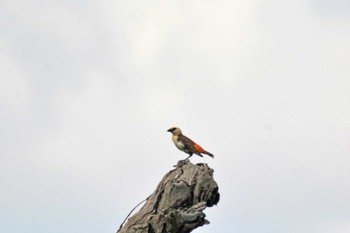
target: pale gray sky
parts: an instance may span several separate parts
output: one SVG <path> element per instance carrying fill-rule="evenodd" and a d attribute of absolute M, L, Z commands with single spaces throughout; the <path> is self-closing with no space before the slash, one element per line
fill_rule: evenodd
<path fill-rule="evenodd" d="M 0 232 L 12 233 L 71 232 L 115 232 L 130 209 L 150 194 L 163 176 L 175 163 L 187 156 L 175 148 L 166 129 L 177 125 L 189 136 L 215 155 L 215 160 L 208 157 L 191 159 L 194 163 L 205 162 L 214 169 L 221 195 L 218 206 L 205 210 L 211 224 L 195 232 L 284 233 L 350 233 L 350 3 L 344 0 L 229 1 L 41 1 L 1 0 L 0 6 Z"/>

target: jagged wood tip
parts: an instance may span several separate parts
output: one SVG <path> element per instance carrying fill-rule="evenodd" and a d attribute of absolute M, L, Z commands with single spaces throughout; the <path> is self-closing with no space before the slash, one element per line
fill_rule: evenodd
<path fill-rule="evenodd" d="M 161 233 L 165 232 L 170 233 L 187 233 L 205 224 L 209 224 L 209 221 L 205 219 L 206 215 L 203 212 L 206 207 L 211 207 L 219 202 L 220 197 L 217 184 L 213 178 L 213 174 L 214 170 L 204 163 L 193 164 L 188 160 L 180 160 L 175 166 L 175 168 L 167 173 L 160 182 L 154 192 L 148 197 L 147 201 L 142 208 L 129 219 L 124 226 L 119 229 L 117 233 Z"/>

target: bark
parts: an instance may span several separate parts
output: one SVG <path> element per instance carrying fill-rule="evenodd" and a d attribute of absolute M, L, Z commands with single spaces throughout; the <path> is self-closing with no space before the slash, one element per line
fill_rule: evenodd
<path fill-rule="evenodd" d="M 163 178 L 158 185 L 156 189 L 150 196 L 144 206 L 127 221 L 126 224 L 116 233 L 187 233 L 205 224 L 209 224 L 209 221 L 205 219 L 206 215 L 202 211 L 207 207 L 211 207 L 219 202 L 220 197 L 217 184 L 213 178 L 213 169 L 209 168 L 207 164 L 200 163 L 194 165 L 187 160 L 183 161 L 179 161 L 173 170 L 169 171 Z"/>

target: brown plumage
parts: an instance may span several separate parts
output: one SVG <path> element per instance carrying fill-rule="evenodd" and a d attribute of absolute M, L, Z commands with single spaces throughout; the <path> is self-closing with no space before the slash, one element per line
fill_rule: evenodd
<path fill-rule="evenodd" d="M 213 158 L 214 158 L 214 155 L 209 152 L 205 150 L 199 145 L 193 141 L 189 138 L 182 134 L 182 132 L 180 128 L 177 127 L 173 127 L 166 131 L 173 133 L 172 134 L 172 139 L 176 147 L 180 150 L 190 155 L 187 157 L 189 158 L 194 154 L 198 155 L 202 157 L 204 156 L 201 154 L 206 154 Z"/>

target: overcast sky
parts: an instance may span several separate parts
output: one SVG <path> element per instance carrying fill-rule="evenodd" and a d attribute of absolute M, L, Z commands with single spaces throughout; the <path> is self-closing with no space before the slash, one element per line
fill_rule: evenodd
<path fill-rule="evenodd" d="M 187 156 L 175 148 L 167 129 L 173 126 L 181 127 L 183 132 L 215 155 L 215 159 L 194 157 L 190 161 L 208 163 L 215 171 L 214 176 L 219 186 L 221 199 L 218 205 L 205 211 L 211 224 L 194 231 L 200 233 L 218 232 L 257 233 L 350 233 L 350 0 L 307 0 L 183 1 L 121 1 L 117 0 L 97 1 L 62 0 L 44 1 L 0 0 L 0 233 L 78 233 L 115 232 L 124 218 L 135 205 L 153 192 L 157 184 L 178 160 Z"/>

